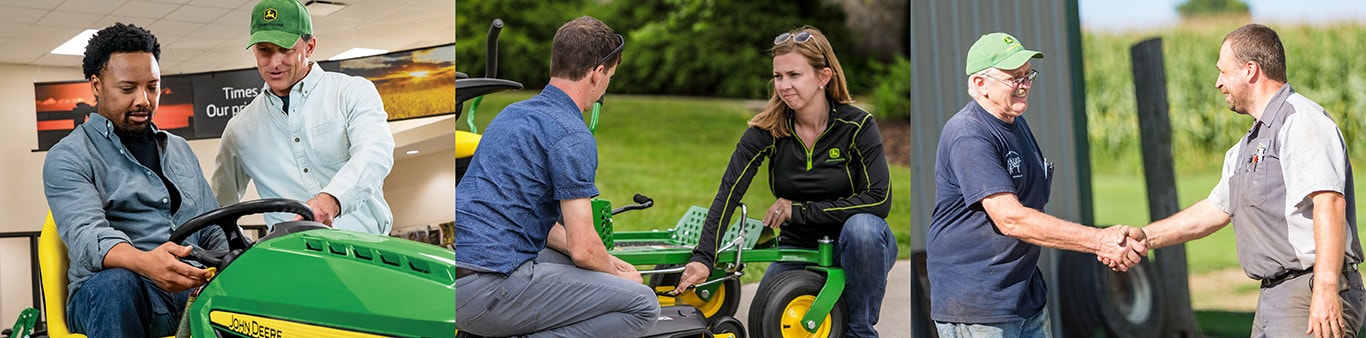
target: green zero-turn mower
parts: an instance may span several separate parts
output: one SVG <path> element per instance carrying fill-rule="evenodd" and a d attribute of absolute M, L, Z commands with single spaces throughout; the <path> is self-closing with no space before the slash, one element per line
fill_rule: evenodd
<path fill-rule="evenodd" d="M 619 232 L 613 231 L 612 215 L 627 211 L 649 208 L 655 201 L 638 193 L 633 199 L 636 203 L 612 210 L 610 201 L 595 198 L 592 202 L 597 230 L 609 252 L 627 262 L 637 265 L 653 265 L 655 269 L 640 272 L 649 277 L 649 284 L 654 287 L 662 305 L 687 305 L 699 309 L 706 318 L 711 331 L 718 336 L 771 338 L 784 337 L 844 337 L 848 317 L 841 297 L 845 284 L 844 270 L 834 264 L 832 240 L 822 238 L 816 250 L 779 248 L 777 235 L 759 220 L 748 218 L 746 205 L 739 204 L 740 217 L 723 232 L 716 259 L 718 265 L 706 281 L 676 296 L 672 293 L 697 241 L 708 209 L 693 205 L 673 228 L 666 230 Z M 741 289 L 739 281 L 744 274 L 745 264 L 756 262 L 798 262 L 812 264 L 805 269 L 783 272 L 759 288 L 750 305 L 748 316 L 748 332 L 733 316 L 738 307 Z"/>

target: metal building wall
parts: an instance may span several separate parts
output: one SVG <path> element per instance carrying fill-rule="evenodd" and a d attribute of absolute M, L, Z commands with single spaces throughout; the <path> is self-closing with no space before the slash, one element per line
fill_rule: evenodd
<path fill-rule="evenodd" d="M 966 91 L 965 59 L 967 50 L 980 35 L 997 31 L 1007 32 L 1018 38 L 1026 48 L 1043 52 L 1046 58 L 1033 60 L 1033 66 L 1041 73 L 1030 94 L 1030 106 L 1025 114 L 1045 156 L 1056 165 L 1050 201 L 1045 212 L 1067 220 L 1092 224 L 1089 151 L 1087 144 L 1078 6 L 1075 0 L 911 0 L 910 17 L 912 133 L 911 166 L 912 195 L 910 200 L 912 217 L 911 246 L 913 252 L 923 252 L 935 197 L 934 165 L 938 140 L 943 124 L 970 100 Z M 1040 264 L 1050 281 L 1056 280 L 1056 272 L 1051 267 L 1057 255 L 1048 249 Z M 1051 292 L 1049 304 L 1057 323 L 1057 292 Z"/>

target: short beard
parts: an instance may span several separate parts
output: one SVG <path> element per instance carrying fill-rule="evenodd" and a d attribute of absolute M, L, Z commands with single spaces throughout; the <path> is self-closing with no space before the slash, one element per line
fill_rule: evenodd
<path fill-rule="evenodd" d="M 115 123 L 114 128 L 115 133 L 121 137 L 140 137 L 151 134 L 151 129 L 150 124 L 142 126 L 141 128 L 133 129 L 126 129 L 119 125 Z"/>
<path fill-rule="evenodd" d="M 1229 105 L 1229 110 L 1239 114 L 1247 115 L 1248 113 L 1247 109 L 1250 104 L 1246 98 L 1247 97 L 1236 96 L 1232 96 Z"/>

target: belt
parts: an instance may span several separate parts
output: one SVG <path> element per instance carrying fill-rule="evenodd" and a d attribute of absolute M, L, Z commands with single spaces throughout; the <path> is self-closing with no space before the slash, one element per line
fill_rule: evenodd
<path fill-rule="evenodd" d="M 1288 280 L 1313 272 L 1313 267 L 1308 268 L 1310 269 L 1289 271 L 1281 274 L 1275 277 L 1264 279 L 1261 280 L 1261 288 L 1264 289 L 1274 287 Z M 1342 271 L 1345 273 L 1350 272 L 1357 272 L 1357 268 L 1356 264 L 1350 264 L 1344 264 Z"/>

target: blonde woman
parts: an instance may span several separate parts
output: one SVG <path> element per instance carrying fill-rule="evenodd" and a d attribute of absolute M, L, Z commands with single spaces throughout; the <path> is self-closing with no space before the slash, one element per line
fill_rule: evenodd
<path fill-rule="evenodd" d="M 891 204 L 888 170 L 878 129 L 872 115 L 853 105 L 844 74 L 827 38 L 816 28 L 807 26 L 776 36 L 773 42 L 773 93 L 762 111 L 750 120 L 733 153 L 708 214 L 700 240 L 680 280 L 679 290 L 703 281 L 711 272 L 720 235 L 718 224 L 730 224 L 730 216 L 748 188 L 761 163 L 767 161 L 770 189 L 776 199 L 763 216 L 764 226 L 781 229 L 779 241 L 784 248 L 816 248 L 818 239 L 829 238 L 835 242 L 836 264 L 844 268 L 848 277 L 843 298 L 849 314 L 848 337 L 877 337 L 874 327 L 878 319 L 888 273 L 897 257 L 896 241 L 885 219 Z M 804 264 L 779 262 L 769 266 L 761 285 L 785 271 L 802 269 Z"/>

